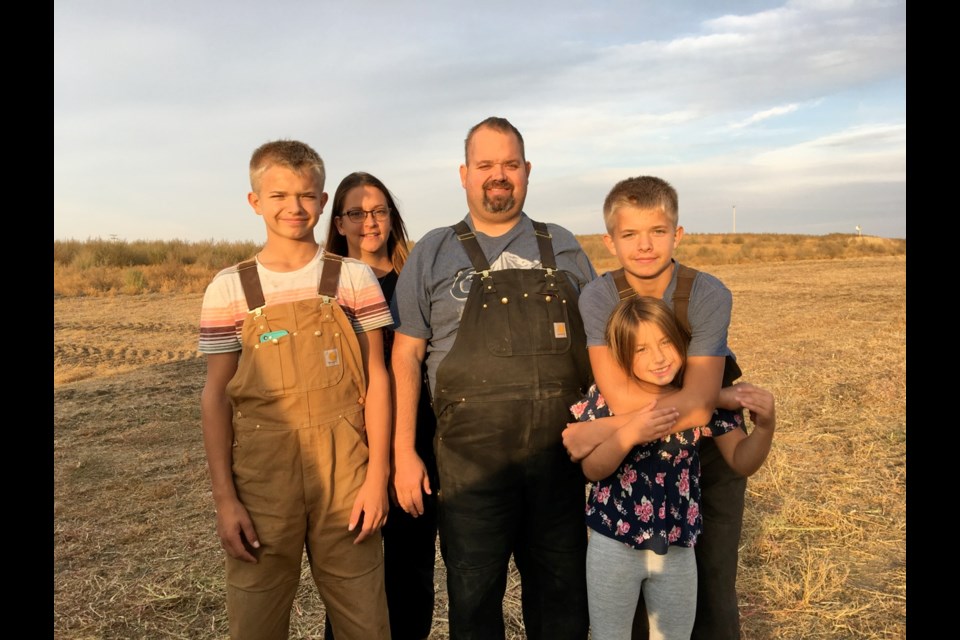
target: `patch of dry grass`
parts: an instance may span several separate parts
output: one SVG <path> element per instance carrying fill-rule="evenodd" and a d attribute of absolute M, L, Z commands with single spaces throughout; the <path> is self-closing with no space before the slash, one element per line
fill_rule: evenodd
<path fill-rule="evenodd" d="M 769 460 L 748 483 L 748 499 L 741 545 L 739 588 L 744 639 L 856 638 L 885 639 L 906 637 L 906 345 L 905 256 L 721 265 L 707 269 L 725 281 L 735 295 L 730 340 L 748 380 L 770 387 L 777 395 L 779 426 Z M 195 352 L 200 293 L 54 299 L 54 636 L 58 638 L 227 638 L 222 565 L 199 425 L 199 396 L 206 368 Z M 323 607 L 305 570 L 293 612 L 291 638 L 322 638 Z M 509 638 L 522 638 L 518 577 L 512 572 L 505 602 Z M 435 639 L 447 637 L 443 566 L 438 557 Z"/>

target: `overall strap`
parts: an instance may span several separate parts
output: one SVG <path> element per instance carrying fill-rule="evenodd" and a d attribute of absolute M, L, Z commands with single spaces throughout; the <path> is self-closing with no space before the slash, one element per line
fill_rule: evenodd
<path fill-rule="evenodd" d="M 624 269 L 622 267 L 611 272 L 616 287 L 618 292 L 618 297 L 621 302 L 633 296 L 637 295 L 635 290 L 630 286 L 625 277 Z"/>
<path fill-rule="evenodd" d="M 343 258 L 336 254 L 330 253 L 325 251 L 323 257 L 323 267 L 321 273 L 320 281 L 318 285 L 318 295 L 324 297 L 335 300 L 337 296 L 339 281 Z"/>
<path fill-rule="evenodd" d="M 489 272 L 490 266 L 476 238 L 475 234 L 469 227 L 465 221 L 462 220 L 451 227 L 454 231 L 469 257 L 475 269 L 478 273 Z"/>
<path fill-rule="evenodd" d="M 557 268 L 555 255 L 552 244 L 552 237 L 548 230 L 547 225 L 544 223 L 531 220 L 534 229 L 540 255 L 542 268 L 549 270 L 556 270 Z"/>
<path fill-rule="evenodd" d="M 451 226 L 468 255 L 476 271 L 481 272 L 490 270 L 489 264 L 477 240 L 475 234 L 469 227 L 466 222 L 462 220 L 455 225 Z M 552 244 L 552 237 L 545 223 L 531 220 L 533 226 L 543 268 L 549 271 L 557 270 L 555 255 Z"/>
<path fill-rule="evenodd" d="M 674 313 L 679 324 L 685 328 L 687 332 L 691 332 L 688 316 L 688 309 L 692 285 L 698 271 L 690 267 L 683 265 L 677 264 L 678 269 L 677 280 L 677 284 L 673 296 L 673 303 Z"/>
<path fill-rule="evenodd" d="M 265 306 L 265 300 L 258 273 L 256 258 L 238 264 L 238 273 L 249 311 L 252 311 Z"/>

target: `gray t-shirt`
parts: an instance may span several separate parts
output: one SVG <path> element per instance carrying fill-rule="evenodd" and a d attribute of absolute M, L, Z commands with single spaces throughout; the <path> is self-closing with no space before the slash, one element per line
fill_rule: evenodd
<path fill-rule="evenodd" d="M 391 306 L 397 332 L 413 337 L 427 340 L 426 362 L 432 391 L 435 386 L 437 367 L 454 344 L 460 320 L 475 272 L 467 253 L 450 226 L 429 231 L 413 248 L 400 274 Z M 532 269 L 541 268 L 540 255 L 530 218 L 521 213 L 521 219 L 510 231 L 496 238 L 476 231 L 468 214 L 464 220 L 475 231 L 478 242 L 493 270 L 517 268 Z M 574 287 L 581 288 L 596 277 L 595 270 L 573 234 L 558 225 L 548 223 L 558 269 L 567 273 Z"/>
<path fill-rule="evenodd" d="M 718 278 L 701 271 L 696 275 L 691 290 L 688 311 L 688 319 L 692 334 L 687 356 L 734 356 L 727 343 L 727 339 L 732 307 L 732 294 Z M 579 308 L 584 322 L 588 347 L 606 345 L 605 334 L 607 321 L 619 302 L 618 291 L 611 273 L 606 273 L 584 287 L 579 300 Z M 677 285 L 678 263 L 674 262 L 675 266 L 671 279 L 662 298 L 673 308 L 673 293 Z"/>

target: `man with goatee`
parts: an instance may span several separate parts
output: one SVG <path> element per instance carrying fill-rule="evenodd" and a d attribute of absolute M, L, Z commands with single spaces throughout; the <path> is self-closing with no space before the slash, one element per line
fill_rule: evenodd
<path fill-rule="evenodd" d="M 568 408 L 590 383 L 590 369 L 577 302 L 580 288 L 597 275 L 575 237 L 560 226 L 533 221 L 523 211 L 530 169 L 520 132 L 505 118 L 490 117 L 470 129 L 465 141 L 465 163 L 459 169 L 470 212 L 458 224 L 429 231 L 414 247 L 396 285 L 395 306 L 396 333 L 392 359 L 397 410 L 394 437 L 394 489 L 400 505 L 413 516 L 422 512 L 422 494 L 438 490 L 441 551 L 446 565 L 451 639 L 504 637 L 502 605 L 511 553 L 521 575 L 522 607 L 526 636 L 533 639 L 586 639 L 588 628 L 585 580 L 584 476 L 565 451 L 560 435 L 569 419 Z M 414 451 L 416 409 L 424 360 L 438 424 L 435 445 L 441 487 L 431 487 L 423 464 Z"/>

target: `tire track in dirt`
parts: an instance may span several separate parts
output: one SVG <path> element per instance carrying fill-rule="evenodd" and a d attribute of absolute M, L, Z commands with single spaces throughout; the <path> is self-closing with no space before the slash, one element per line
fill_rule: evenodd
<path fill-rule="evenodd" d="M 201 357 L 196 350 L 189 350 L 151 349 L 100 347 L 93 345 L 70 344 L 54 344 L 54 361 L 64 365 L 80 365 L 93 366 L 105 364 L 130 365 L 156 364 L 170 362 L 189 360 Z"/>
<path fill-rule="evenodd" d="M 97 328 L 101 330 L 107 329 L 139 333 L 148 332 L 165 333 L 174 331 L 179 332 L 188 332 L 197 333 L 197 324 L 184 322 L 177 324 L 158 322 L 98 322 Z M 88 332 L 92 329 L 89 323 L 68 321 L 54 321 L 54 332 L 71 331 L 81 331 Z"/>

